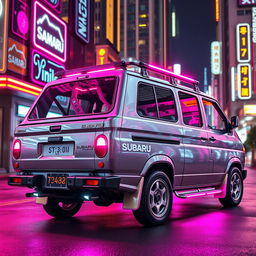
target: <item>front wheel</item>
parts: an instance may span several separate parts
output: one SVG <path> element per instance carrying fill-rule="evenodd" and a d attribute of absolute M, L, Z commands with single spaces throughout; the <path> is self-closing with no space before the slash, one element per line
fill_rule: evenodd
<path fill-rule="evenodd" d="M 228 176 L 226 191 L 226 197 L 224 198 L 220 198 L 219 200 L 221 204 L 225 207 L 235 207 L 239 205 L 242 199 L 243 193 L 243 181 L 242 176 L 240 171 L 237 167 L 233 167 L 229 173 Z"/>
<path fill-rule="evenodd" d="M 82 205 L 82 203 L 80 202 L 76 202 L 68 203 L 60 202 L 55 199 L 51 198 L 49 198 L 47 204 L 45 205 L 43 205 L 44 210 L 51 216 L 52 216 L 58 219 L 69 218 L 75 215 L 80 209 Z"/>
<path fill-rule="evenodd" d="M 145 182 L 143 188 L 140 206 L 138 210 L 134 210 L 133 213 L 137 221 L 142 224 L 148 226 L 160 225 L 167 221 L 172 207 L 172 186 L 170 181 L 168 177 L 164 172 L 160 171 L 154 171 L 150 176 L 145 178 Z"/>

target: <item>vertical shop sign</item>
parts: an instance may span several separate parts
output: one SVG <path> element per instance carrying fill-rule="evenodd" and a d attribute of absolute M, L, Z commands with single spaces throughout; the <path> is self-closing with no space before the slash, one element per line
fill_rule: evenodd
<path fill-rule="evenodd" d="M 243 100 L 252 98 L 251 97 L 252 88 L 251 77 L 251 65 L 249 64 L 238 64 L 237 68 L 238 76 L 238 95 L 239 99 Z"/>
<path fill-rule="evenodd" d="M 4 73 L 6 70 L 6 59 L 7 41 L 7 23 L 8 17 L 7 13 L 8 7 L 8 0 L 0 0 L 0 73 Z"/>
<path fill-rule="evenodd" d="M 211 43 L 211 70 L 212 74 L 217 75 L 219 75 L 221 72 L 221 59 L 220 61 L 221 53 L 221 43 L 217 41 L 215 41 Z"/>
<path fill-rule="evenodd" d="M 30 72 L 31 70 L 30 76 L 32 81 L 37 84 L 44 85 L 49 82 L 57 79 L 56 75 L 55 77 L 56 72 L 61 71 L 59 70 L 64 70 L 65 68 L 62 64 L 56 63 L 56 62 L 45 55 L 36 51 L 37 50 L 33 50 L 31 56 L 31 62 L 30 60 L 31 65 Z"/>
<path fill-rule="evenodd" d="M 23 75 L 27 75 L 27 48 L 25 45 L 21 44 L 10 38 L 8 40 L 8 49 L 7 53 L 8 59 L 8 69 L 13 71 L 19 74 Z"/>
<path fill-rule="evenodd" d="M 256 0 L 238 0 L 238 6 L 243 7 L 256 6 Z"/>
<path fill-rule="evenodd" d="M 255 43 L 256 43 L 256 7 L 253 7 L 252 10 L 252 42 Z"/>
<path fill-rule="evenodd" d="M 62 62 L 66 61 L 67 36 L 67 28 L 65 22 L 64 22 L 38 2 L 36 1 L 34 4 L 33 20 L 34 22 L 33 36 L 32 37 L 34 46 L 39 49 L 54 57 Z"/>
<path fill-rule="evenodd" d="M 236 32 L 237 38 L 236 37 L 237 45 L 237 61 L 240 62 L 249 62 L 251 59 L 250 39 L 250 28 L 249 24 L 245 23 L 240 23 L 242 24 L 238 24 L 236 28 Z"/>
<path fill-rule="evenodd" d="M 77 36 L 81 38 L 84 42 L 89 43 L 90 24 L 90 8 L 89 1 L 91 0 L 75 0 L 75 7 L 76 11 L 75 22 L 75 32 Z"/>
<path fill-rule="evenodd" d="M 16 35 L 20 37 L 25 40 L 29 39 L 28 38 L 29 23 L 28 14 L 29 13 L 28 9 L 28 5 L 24 2 L 20 0 L 13 0 L 12 22 L 12 32 Z"/>

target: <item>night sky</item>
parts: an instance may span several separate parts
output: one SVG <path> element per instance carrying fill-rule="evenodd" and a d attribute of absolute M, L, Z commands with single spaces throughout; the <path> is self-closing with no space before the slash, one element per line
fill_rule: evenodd
<path fill-rule="evenodd" d="M 179 63 L 182 65 L 182 73 L 191 76 L 200 81 L 201 89 L 204 82 L 204 67 L 207 67 L 208 71 L 208 83 L 210 83 L 210 48 L 211 42 L 215 40 L 216 36 L 215 19 L 215 4 L 214 6 L 215 1 L 211 0 L 171 0 L 172 4 L 176 11 L 177 25 L 177 37 L 171 40 L 172 49 L 170 59 L 170 64 Z"/>

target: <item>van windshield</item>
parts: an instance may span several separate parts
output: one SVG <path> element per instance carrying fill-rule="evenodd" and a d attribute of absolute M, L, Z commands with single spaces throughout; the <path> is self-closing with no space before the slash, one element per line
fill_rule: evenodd
<path fill-rule="evenodd" d="M 112 109 L 114 104 L 117 77 L 106 77 L 104 78 L 100 78 L 83 80 L 79 81 L 74 81 L 62 84 L 59 84 L 48 87 L 40 97 L 37 102 L 30 114 L 29 117 L 30 120 L 34 120 L 44 118 L 50 118 L 66 116 L 88 115 L 101 114 L 109 113 Z"/>

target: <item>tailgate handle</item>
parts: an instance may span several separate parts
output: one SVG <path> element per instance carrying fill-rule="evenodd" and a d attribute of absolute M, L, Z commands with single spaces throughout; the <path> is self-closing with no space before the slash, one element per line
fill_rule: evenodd
<path fill-rule="evenodd" d="M 60 125 L 58 126 L 50 126 L 50 132 L 57 132 L 61 131 L 61 126 Z"/>

